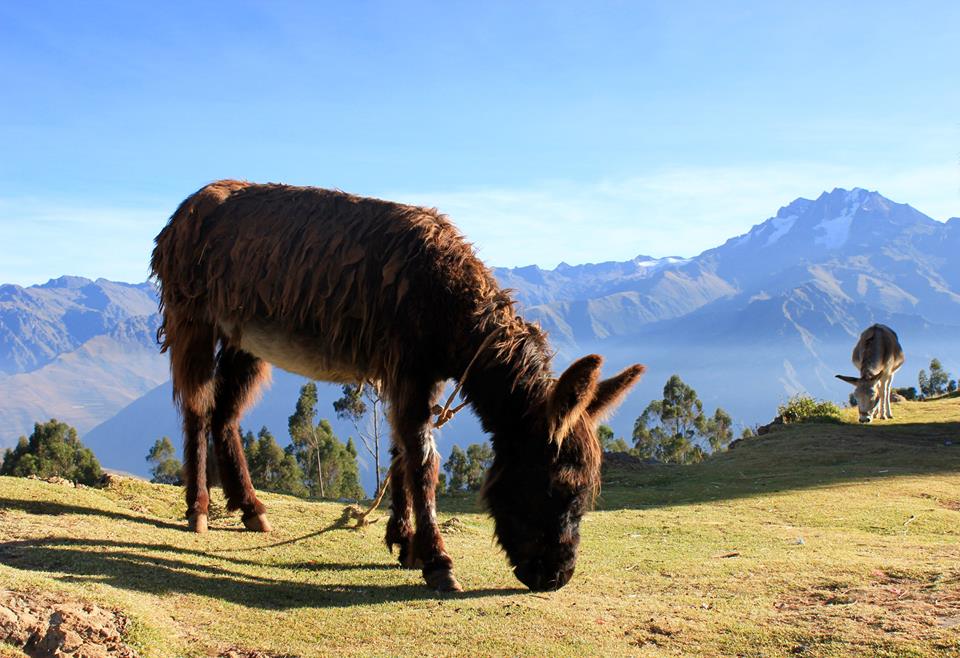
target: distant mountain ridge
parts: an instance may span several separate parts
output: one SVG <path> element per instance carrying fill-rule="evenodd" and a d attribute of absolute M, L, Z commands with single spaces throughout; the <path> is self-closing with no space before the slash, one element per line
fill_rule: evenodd
<path fill-rule="evenodd" d="M 34 422 L 56 417 L 75 426 L 83 432 L 104 421 L 129 403 L 164 381 L 168 377 L 166 359 L 157 352 L 155 336 L 159 322 L 155 289 L 151 283 L 130 284 L 65 275 L 38 286 L 23 287 L 12 285 L 0 285 L 0 401 L 0 447 L 12 444 L 20 434 L 28 434 Z"/>
<path fill-rule="evenodd" d="M 885 312 L 917 315 L 939 324 L 960 325 L 960 272 L 949 263 L 960 250 L 960 218 L 942 224 L 905 204 L 896 204 L 877 193 L 857 188 L 851 191 L 836 189 L 813 200 L 799 198 L 751 230 L 693 258 L 652 259 L 644 256 L 622 263 L 559 267 L 553 271 L 518 268 L 495 271 L 503 284 L 519 289 L 518 297 L 527 302 L 528 312 L 566 346 L 638 333 L 642 326 L 684 316 L 710 304 L 737 299 L 744 308 L 752 298 L 782 295 L 812 284 L 844 305 L 862 303 Z M 580 281 L 565 288 L 571 292 L 565 298 L 561 292 L 572 277 Z"/>
<path fill-rule="evenodd" d="M 138 316 L 148 316 L 156 313 L 157 300 L 154 288 L 150 283 L 131 284 L 114 282 L 101 279 L 94 281 L 81 277 L 63 276 L 41 285 L 23 287 L 11 284 L 0 285 L 0 373 L 13 374 L 31 371 L 48 363 L 59 355 L 77 348 L 90 338 L 111 331 L 122 321 Z"/>
<path fill-rule="evenodd" d="M 777 403 L 798 390 L 841 401 L 850 388 L 832 377 L 837 372 L 850 372 L 849 354 L 859 332 L 874 321 L 888 323 L 900 333 L 908 363 L 896 383 L 909 385 L 931 356 L 940 356 L 949 370 L 960 371 L 960 349 L 953 337 L 960 326 L 960 268 L 955 266 L 960 247 L 960 217 L 941 223 L 914 209 L 867 190 L 837 188 L 814 199 L 797 199 L 748 231 L 692 258 L 639 256 L 629 261 L 560 266 L 549 271 L 535 266 L 493 269 L 500 284 L 513 290 L 525 318 L 541 322 L 558 352 L 557 370 L 579 355 L 596 350 L 607 358 L 607 372 L 636 361 L 648 364 L 648 374 L 612 422 L 618 433 L 629 437 L 634 419 L 672 373 L 680 374 L 696 388 L 707 406 L 724 406 L 741 424 L 769 420 Z M 0 400 L 0 448 L 28 430 L 31 422 L 53 415 L 78 425 L 99 451 L 121 460 L 126 470 L 133 470 L 159 432 L 176 433 L 177 421 L 170 400 L 166 358 L 158 353 L 153 336 L 158 321 L 154 286 L 62 277 L 37 287 L 0 286 Z M 246 424 L 266 423 L 282 439 L 299 379 L 278 372 L 276 391 L 268 394 Z M 477 423 L 466 420 L 450 429 L 440 445 L 481 440 Z M 322 391 L 321 416 L 330 416 L 335 389 Z M 334 423 L 340 433 L 351 429 Z"/>

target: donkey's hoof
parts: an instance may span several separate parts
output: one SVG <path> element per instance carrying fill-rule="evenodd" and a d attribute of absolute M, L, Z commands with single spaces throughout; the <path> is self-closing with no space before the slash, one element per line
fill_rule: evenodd
<path fill-rule="evenodd" d="M 189 530 L 198 534 L 206 533 L 208 529 L 208 518 L 207 514 L 197 513 L 188 516 L 188 526 Z"/>
<path fill-rule="evenodd" d="M 450 592 L 462 592 L 463 588 L 459 583 L 451 570 L 445 569 L 440 569 L 423 574 L 429 588 L 441 593 Z"/>
<path fill-rule="evenodd" d="M 272 532 L 272 527 L 264 513 L 246 516 L 242 519 L 244 526 L 249 530 L 257 532 Z"/>

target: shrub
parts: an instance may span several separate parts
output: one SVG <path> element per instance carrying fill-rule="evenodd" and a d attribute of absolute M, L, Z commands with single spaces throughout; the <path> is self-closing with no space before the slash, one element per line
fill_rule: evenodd
<path fill-rule="evenodd" d="M 0 475 L 8 475 L 24 477 L 34 475 L 42 478 L 59 477 L 88 485 L 95 484 L 102 474 L 100 465 L 93 453 L 81 443 L 74 428 L 51 418 L 47 423 L 36 423 L 31 437 L 21 437 L 16 448 L 7 451 L 0 467 Z"/>
<path fill-rule="evenodd" d="M 905 387 L 895 388 L 894 392 L 898 394 L 902 397 L 907 400 L 916 400 L 918 397 L 918 392 L 916 387 Z"/>
<path fill-rule="evenodd" d="M 778 408 L 778 414 L 785 424 L 809 422 L 840 422 L 840 408 L 833 402 L 815 399 L 809 395 L 799 394 L 790 398 L 785 404 L 781 404 Z"/>

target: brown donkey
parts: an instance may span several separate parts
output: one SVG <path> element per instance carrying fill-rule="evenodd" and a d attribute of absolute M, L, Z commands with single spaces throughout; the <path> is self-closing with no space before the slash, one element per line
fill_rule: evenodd
<path fill-rule="evenodd" d="M 187 504 L 190 528 L 205 531 L 208 505 L 205 463 L 208 434 L 212 436 L 228 508 L 242 510 L 244 524 L 251 530 L 269 531 L 264 509 L 252 487 L 238 432 L 239 418 L 269 375 L 269 363 L 313 379 L 337 382 L 378 381 L 387 400 L 392 428 L 391 513 L 385 534 L 389 548 L 398 547 L 402 565 L 421 568 L 427 583 L 437 590 L 460 590 L 434 516 L 439 457 L 432 436 L 431 412 L 446 380 L 461 379 L 463 393 L 491 434 L 495 456 L 483 492 L 500 543 L 522 582 L 535 591 L 562 587 L 574 573 L 580 522 L 599 485 L 601 450 L 594 428 L 641 376 L 645 368 L 635 364 L 609 380 L 599 381 L 601 356 L 584 356 L 556 379 L 550 369 L 551 354 L 543 331 L 514 314 L 513 302 L 448 218 L 433 210 L 314 188 L 224 180 L 208 185 L 184 201 L 157 238 L 151 266 L 160 285 L 163 322 L 158 338 L 170 353 L 174 395 L 183 417 Z"/>

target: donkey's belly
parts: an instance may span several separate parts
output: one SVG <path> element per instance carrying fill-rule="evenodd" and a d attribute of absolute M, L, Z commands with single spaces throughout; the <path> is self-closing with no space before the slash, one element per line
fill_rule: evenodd
<path fill-rule="evenodd" d="M 328 354 L 321 340 L 313 336 L 293 334 L 272 328 L 268 325 L 248 324 L 242 325 L 238 331 L 232 326 L 222 323 L 221 328 L 227 336 L 239 334 L 240 348 L 284 370 L 315 380 L 342 383 L 350 383 L 362 381 L 368 377 L 359 368 L 344 359 Z"/>

